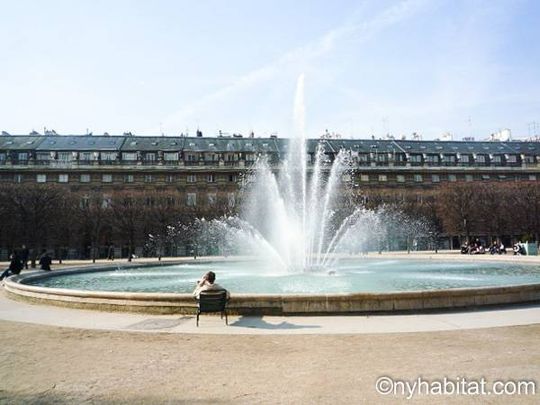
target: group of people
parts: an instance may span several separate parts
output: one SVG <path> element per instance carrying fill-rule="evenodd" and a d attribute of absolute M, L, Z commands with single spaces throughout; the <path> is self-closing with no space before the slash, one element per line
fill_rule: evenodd
<path fill-rule="evenodd" d="M 472 243 L 465 242 L 461 247 L 461 254 L 484 254 L 488 252 L 493 255 L 496 254 L 507 254 L 506 248 L 502 242 L 495 241 L 490 245 L 488 249 L 482 245 L 482 243 L 479 239 L 475 239 Z"/>
<path fill-rule="evenodd" d="M 507 254 L 507 250 L 503 243 L 495 241 L 490 245 L 488 249 L 484 247 L 479 239 L 475 239 L 472 243 L 465 242 L 461 247 L 461 254 L 484 254 L 488 252 L 493 255 L 498 254 Z M 515 243 L 512 248 L 514 255 L 528 255 L 524 244 L 520 241 Z"/>
<path fill-rule="evenodd" d="M 12 275 L 18 275 L 24 269 L 28 269 L 29 251 L 24 244 L 20 250 L 15 250 L 11 253 L 9 257 L 10 261 L 9 267 L 0 275 L 0 280 L 1 280 Z M 50 256 L 44 249 L 39 259 L 40 270 L 51 271 L 52 260 Z"/>

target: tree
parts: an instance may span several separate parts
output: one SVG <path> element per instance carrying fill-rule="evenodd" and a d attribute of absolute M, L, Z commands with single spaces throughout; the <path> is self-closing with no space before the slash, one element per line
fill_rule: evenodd
<path fill-rule="evenodd" d="M 63 214 L 64 198 L 65 192 L 63 188 L 51 184 L 27 186 L 20 184 L 16 184 L 9 187 L 4 197 L 14 217 L 15 223 L 15 227 L 11 232 L 16 232 L 20 235 L 17 241 L 25 244 L 31 249 L 31 264 L 32 268 L 36 268 L 36 260 L 39 249 L 46 247 L 49 241 L 55 232 L 62 232 L 65 230 L 59 229 L 55 229 L 52 225 Z"/>
<path fill-rule="evenodd" d="M 104 203 L 111 207 L 111 222 L 118 237 L 122 242 L 127 244 L 128 250 L 128 261 L 132 260 L 134 249 L 136 242 L 140 240 L 140 231 L 142 227 L 143 215 L 144 212 L 143 197 L 140 192 L 121 191 L 114 194 L 110 200 L 106 199 Z"/>
<path fill-rule="evenodd" d="M 457 183 L 455 184 L 449 184 L 442 186 L 437 200 L 438 210 L 438 214 L 441 219 L 445 229 L 449 233 L 463 235 L 468 242 L 473 231 L 478 231 L 480 208 L 480 202 L 478 194 L 478 185 L 471 183 Z"/>
<path fill-rule="evenodd" d="M 90 251 L 92 262 L 95 263 L 96 259 L 99 241 L 102 235 L 104 230 L 109 224 L 111 216 L 111 211 L 110 202 L 106 199 L 104 199 L 102 194 L 97 191 L 93 191 L 87 194 L 79 194 L 78 215 L 82 228 L 89 237 L 91 245 L 91 251 Z"/>

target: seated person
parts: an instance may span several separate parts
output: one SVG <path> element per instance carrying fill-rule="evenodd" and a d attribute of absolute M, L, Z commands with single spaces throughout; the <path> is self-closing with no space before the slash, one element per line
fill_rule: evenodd
<path fill-rule="evenodd" d="M 526 255 L 526 251 L 524 246 L 520 240 L 519 242 L 514 245 L 513 247 L 514 255 Z"/>
<path fill-rule="evenodd" d="M 193 296 L 197 299 L 199 298 L 201 292 L 206 291 L 226 291 L 227 295 L 227 299 L 229 299 L 230 295 L 228 291 L 215 282 L 216 276 L 214 272 L 210 271 L 203 275 L 202 279 L 197 282 L 197 286 L 193 292 Z"/>
<path fill-rule="evenodd" d="M 10 264 L 8 268 L 1 274 L 0 279 L 1 280 L 12 275 L 16 274 L 20 274 L 24 266 L 18 254 L 14 251 L 10 256 Z"/>

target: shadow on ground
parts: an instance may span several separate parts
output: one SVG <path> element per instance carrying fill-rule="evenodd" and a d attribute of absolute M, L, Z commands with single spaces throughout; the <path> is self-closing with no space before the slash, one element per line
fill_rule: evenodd
<path fill-rule="evenodd" d="M 138 322 L 128 326 L 126 329 L 133 330 L 150 330 L 171 329 L 180 325 L 194 318 L 193 317 L 187 316 L 183 316 L 179 318 L 169 319 L 149 319 Z"/>
<path fill-rule="evenodd" d="M 299 329 L 307 329 L 320 328 L 320 325 L 298 325 L 285 321 L 275 324 L 266 322 L 262 316 L 242 316 L 237 320 L 229 325 L 231 326 L 264 329 L 286 330 Z"/>

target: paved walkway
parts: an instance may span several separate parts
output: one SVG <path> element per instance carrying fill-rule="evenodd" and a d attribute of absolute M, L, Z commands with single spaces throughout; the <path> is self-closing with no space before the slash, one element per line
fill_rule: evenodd
<path fill-rule="evenodd" d="M 292 317 L 276 316 L 229 316 L 229 327 L 217 316 L 202 315 L 197 329 L 194 316 L 178 315 L 156 315 L 102 312 L 72 309 L 42 305 L 35 305 L 8 299 L 2 290 L 0 294 L 0 320 L 55 326 L 86 329 L 145 332 L 150 333 L 247 334 L 261 335 L 276 334 L 352 334 L 445 331 L 536 324 L 540 323 L 540 304 L 534 305 L 449 313 L 360 316 L 296 316 Z"/>

